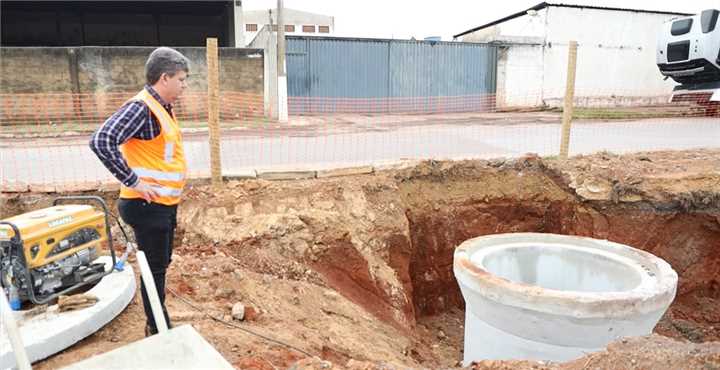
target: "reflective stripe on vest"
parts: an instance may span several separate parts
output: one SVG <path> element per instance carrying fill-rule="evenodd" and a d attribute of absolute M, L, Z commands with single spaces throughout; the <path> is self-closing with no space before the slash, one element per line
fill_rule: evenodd
<path fill-rule="evenodd" d="M 179 197 L 182 193 L 182 189 L 174 189 L 166 187 L 158 186 L 152 186 L 153 190 L 155 190 L 160 196 L 167 197 Z"/>
<path fill-rule="evenodd" d="M 139 167 L 132 167 L 132 170 L 140 177 L 151 178 L 156 180 L 175 181 L 179 181 L 183 180 L 184 175 L 182 173 L 172 172 L 166 172 L 160 171 Z"/>
<path fill-rule="evenodd" d="M 159 196 L 154 202 L 171 206 L 179 203 L 183 188 L 185 184 L 186 161 L 185 160 L 180 129 L 175 117 L 168 112 L 147 90 L 143 90 L 130 101 L 142 101 L 149 109 L 151 113 L 158 121 L 161 132 L 154 138 L 150 140 L 143 140 L 132 138 L 121 146 L 125 158 L 129 166 L 141 180 L 150 184 Z M 120 198 L 142 198 L 142 194 L 125 186 L 121 186 Z"/>
<path fill-rule="evenodd" d="M 167 162 L 171 162 L 173 158 L 174 152 L 174 143 L 170 142 L 165 144 L 164 155 L 164 160 Z"/>

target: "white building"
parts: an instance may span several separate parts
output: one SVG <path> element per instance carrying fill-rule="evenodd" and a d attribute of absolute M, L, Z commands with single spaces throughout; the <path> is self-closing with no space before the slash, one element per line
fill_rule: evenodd
<path fill-rule="evenodd" d="M 665 99 L 675 84 L 670 80 L 664 81 L 655 63 L 656 40 L 662 23 L 671 18 L 688 14 L 646 10 L 610 8 L 561 4 L 551 4 L 543 2 L 526 10 L 455 35 L 454 39 L 469 42 L 494 42 L 506 46 L 501 48 L 498 56 L 497 79 L 498 106 L 514 106 L 561 105 L 565 89 L 568 60 L 568 44 L 572 39 L 578 42 L 576 82 L 576 95 L 581 105 L 627 104 L 650 103 Z"/>
<path fill-rule="evenodd" d="M 286 35 L 307 35 L 328 36 L 334 34 L 334 17 L 292 9 L 284 8 L 283 19 L 285 26 L 285 31 Z M 243 19 L 245 35 L 245 40 L 249 43 L 254 39 L 257 34 L 263 27 L 272 25 L 274 31 L 277 31 L 277 9 L 267 9 L 265 10 L 252 10 L 243 12 Z"/>

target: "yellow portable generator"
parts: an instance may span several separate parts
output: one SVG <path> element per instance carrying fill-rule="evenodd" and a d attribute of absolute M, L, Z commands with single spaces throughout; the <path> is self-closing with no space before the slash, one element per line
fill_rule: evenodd
<path fill-rule="evenodd" d="M 61 197 L 54 201 L 53 206 L 8 218 L 0 221 L 0 284 L 9 296 L 14 309 L 19 309 L 20 302 L 29 301 L 36 304 L 44 304 L 62 294 L 66 294 L 85 286 L 93 284 L 112 272 L 112 268 L 107 269 L 104 264 L 95 261 L 102 244 L 106 242 L 112 258 L 112 266 L 116 264 L 113 248 L 107 207 L 102 198 L 94 196 Z M 93 201 L 99 203 L 101 210 L 87 204 L 63 204 L 67 201 Z"/>

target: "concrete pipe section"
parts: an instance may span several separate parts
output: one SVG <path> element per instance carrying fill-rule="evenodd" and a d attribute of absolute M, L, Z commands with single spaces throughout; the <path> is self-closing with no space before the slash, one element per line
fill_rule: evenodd
<path fill-rule="evenodd" d="M 30 315 L 25 311 L 15 311 L 16 320 L 28 358 L 32 362 L 41 360 L 63 350 L 95 332 L 111 321 L 124 310 L 134 296 L 136 284 L 134 273 L 130 264 L 126 264 L 123 272 L 114 272 L 106 276 L 86 293 L 94 295 L 99 299 L 97 303 L 90 307 L 73 311 L 59 312 L 57 305 L 49 306 L 46 311 L 37 315 Z M 15 358 L 5 328 L 0 328 L 0 369 L 6 369 L 15 367 Z M 111 259 L 107 256 L 103 256 L 98 259 L 106 264 L 106 270 L 112 268 Z"/>
<path fill-rule="evenodd" d="M 485 236 L 467 240 L 458 247 L 454 254 L 454 272 L 466 304 L 464 364 L 483 359 L 515 359 L 568 361 L 605 348 L 607 344 L 621 337 L 649 335 L 674 298 L 678 276 L 668 263 L 648 253 L 618 243 L 582 237 L 533 233 L 516 233 Z"/>

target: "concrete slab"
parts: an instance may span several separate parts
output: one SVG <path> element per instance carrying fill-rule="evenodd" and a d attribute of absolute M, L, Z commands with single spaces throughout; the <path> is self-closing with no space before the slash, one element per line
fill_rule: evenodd
<path fill-rule="evenodd" d="M 253 179 L 257 178 L 257 174 L 255 170 L 251 169 L 247 170 L 233 170 L 227 171 L 223 174 L 223 178 L 228 179 Z"/>
<path fill-rule="evenodd" d="M 86 293 L 97 296 L 99 300 L 94 306 L 75 311 L 59 312 L 57 305 L 49 306 L 46 312 L 27 318 L 24 311 L 14 312 L 22 339 L 31 362 L 39 361 L 67 348 L 84 338 L 94 333 L 112 320 L 125 309 L 135 294 L 136 282 L 132 267 L 126 264 L 126 268 L 121 272 L 115 272 L 105 277 L 95 286 Z M 7 369 L 15 366 L 15 360 L 8 336 L 4 329 L 0 329 L 0 369 Z M 106 269 L 111 268 L 111 260 L 109 256 L 103 256 L 98 259 L 106 264 Z"/>
<path fill-rule="evenodd" d="M 295 170 L 287 171 L 267 171 L 257 170 L 257 176 L 259 179 L 270 180 L 293 180 L 308 179 L 312 179 L 316 177 L 316 171 L 299 171 Z"/>
<path fill-rule="evenodd" d="M 56 186 L 53 184 L 31 184 L 29 187 L 29 191 L 37 193 L 55 193 L 57 189 L 56 190 Z"/>
<path fill-rule="evenodd" d="M 400 170 L 414 167 L 422 163 L 422 160 L 414 159 L 403 159 L 399 160 L 377 161 L 376 160 L 373 164 L 374 169 L 376 172 L 381 171 L 396 170 Z"/>
<path fill-rule="evenodd" d="M 21 182 L 6 182 L 2 184 L 2 188 L 0 188 L 0 191 L 8 193 L 21 193 L 28 192 L 29 190 L 29 186 L 27 183 Z"/>
<path fill-rule="evenodd" d="M 323 178 L 344 176 L 348 176 L 366 174 L 370 174 L 374 172 L 373 166 L 360 166 L 356 167 L 351 167 L 320 170 L 317 171 L 317 178 Z"/>
<path fill-rule="evenodd" d="M 200 369 L 229 370 L 235 368 L 226 360 L 189 324 L 171 329 L 164 333 L 155 335 L 103 354 L 98 355 L 66 367 L 62 370 L 119 370 L 132 369 L 139 370 L 144 369 L 153 370 L 160 369 L 189 370 Z"/>
<path fill-rule="evenodd" d="M 119 191 L 120 189 L 120 183 L 113 179 L 114 180 L 111 180 L 101 181 L 97 190 L 100 192 L 112 192 Z"/>

